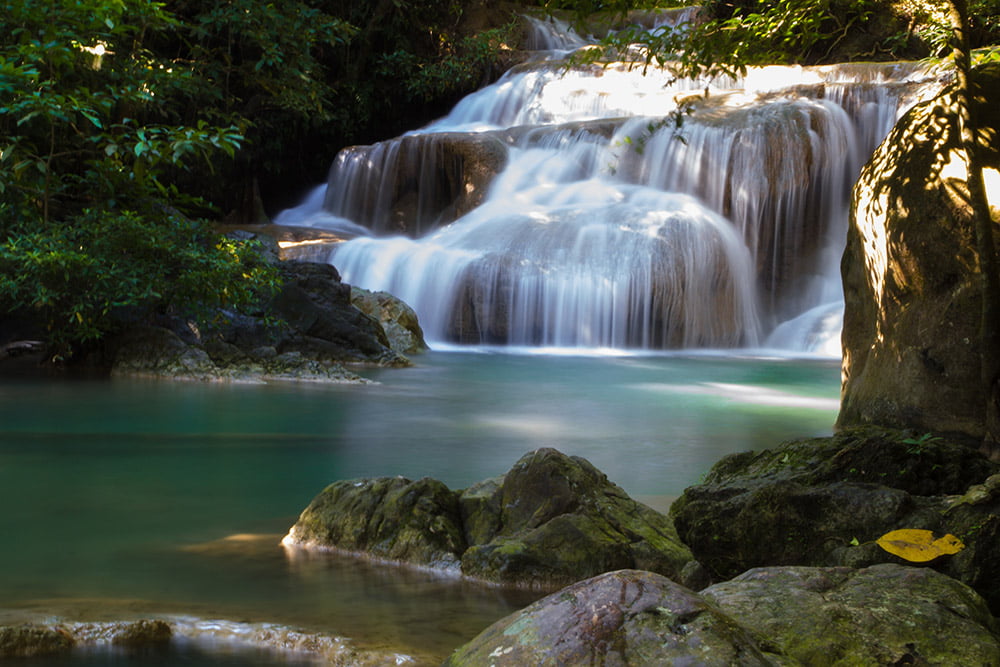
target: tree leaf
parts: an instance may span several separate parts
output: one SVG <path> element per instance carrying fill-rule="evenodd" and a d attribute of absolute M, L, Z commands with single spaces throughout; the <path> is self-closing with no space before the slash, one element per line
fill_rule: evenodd
<path fill-rule="evenodd" d="M 879 538 L 876 542 L 881 548 L 908 561 L 915 562 L 928 562 L 941 556 L 954 554 L 962 550 L 965 546 L 960 539 L 951 534 L 935 539 L 933 531 L 918 529 L 900 529 L 888 533 Z"/>

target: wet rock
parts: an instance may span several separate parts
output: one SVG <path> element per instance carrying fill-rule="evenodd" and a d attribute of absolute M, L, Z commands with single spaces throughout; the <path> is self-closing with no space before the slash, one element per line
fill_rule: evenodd
<path fill-rule="evenodd" d="M 317 548 L 333 548 L 411 564 L 460 569 L 462 575 L 507 585 L 550 589 L 603 572 L 625 568 L 642 568 L 678 578 L 692 555 L 678 540 L 670 518 L 634 501 L 583 458 L 566 456 L 553 449 L 541 449 L 523 456 L 506 475 L 476 484 L 461 492 L 450 491 L 439 482 L 427 479 L 413 482 L 404 478 L 378 478 L 334 483 L 313 500 L 284 540 L 285 544 Z"/>
<path fill-rule="evenodd" d="M 569 586 L 495 623 L 452 654 L 443 664 L 448 667 L 481 666 L 639 665 L 775 665 L 761 649 L 753 635 L 726 614 L 697 594 L 662 576 L 650 572 L 624 570 L 603 574 Z"/>
<path fill-rule="evenodd" d="M 985 400 L 981 393 L 979 338 L 981 301 L 974 227 L 966 200 L 966 175 L 953 155 L 960 147 L 953 109 L 953 89 L 935 99 L 912 108 L 899 122 L 865 166 L 854 189 L 851 220 L 842 266 L 846 308 L 844 321 L 843 402 L 838 422 L 842 428 L 866 423 L 983 436 Z M 991 101 L 1000 97 L 1000 65 L 994 64 L 979 69 L 974 78 L 977 122 L 980 130 L 983 165 L 997 170 L 1000 161 L 996 132 L 1000 127 L 1000 108 Z"/>
<path fill-rule="evenodd" d="M 57 654 L 70 651 L 74 644 L 73 639 L 64 631 L 56 627 L 29 624 L 13 626 L 0 626 L 0 659 L 26 657 Z"/>
<path fill-rule="evenodd" d="M 680 536 L 717 582 L 752 568 L 775 565 L 842 566 L 862 567 L 879 563 L 906 563 L 874 543 L 882 535 L 899 528 L 918 528 L 959 537 L 966 546 L 960 553 L 933 561 L 928 565 L 975 588 L 995 611 L 1000 610 L 1000 492 L 1000 483 L 989 482 L 1000 469 L 964 441 L 871 428 L 841 433 L 833 437 L 791 442 L 778 448 L 726 457 L 715 465 L 702 484 L 688 488 L 670 509 Z"/>
<path fill-rule="evenodd" d="M 760 568 L 697 593 L 654 573 L 626 570 L 608 573 L 569 586 L 496 623 L 456 651 L 443 664 L 448 667 L 490 665 L 497 667 L 528 665 L 773 665 L 777 666 L 856 665 L 1000 665 L 1000 639 L 996 632 L 996 622 L 979 596 L 967 586 L 932 570 L 886 564 L 864 569 L 784 567 Z"/>
<path fill-rule="evenodd" d="M 363 553 L 373 558 L 457 571 L 459 564 L 458 556 L 465 548 L 456 495 L 441 482 L 427 478 L 413 481 L 399 476 L 370 479 L 342 481 L 332 484 L 317 496 L 303 512 L 283 541 L 286 546 L 314 548 L 332 548 L 343 551 Z"/>
<path fill-rule="evenodd" d="M 1000 665 L 1000 642 L 995 621 L 981 597 L 960 582 L 929 569 L 885 564 L 862 569 L 834 568 L 781 567 L 756 569 L 701 591 L 702 595 L 794 665 Z"/>

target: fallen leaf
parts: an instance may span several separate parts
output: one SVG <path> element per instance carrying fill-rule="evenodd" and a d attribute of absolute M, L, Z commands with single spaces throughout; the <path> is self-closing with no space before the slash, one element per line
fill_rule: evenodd
<path fill-rule="evenodd" d="M 928 562 L 941 556 L 954 554 L 962 550 L 965 546 L 960 539 L 951 534 L 935 539 L 933 531 L 918 529 L 901 529 L 887 533 L 876 541 L 879 546 L 888 552 L 912 562 Z"/>

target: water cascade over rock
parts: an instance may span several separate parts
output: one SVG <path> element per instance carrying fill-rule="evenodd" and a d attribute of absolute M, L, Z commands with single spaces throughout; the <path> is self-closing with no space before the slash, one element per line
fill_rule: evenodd
<path fill-rule="evenodd" d="M 321 212 L 299 209 L 300 219 L 350 221 L 364 226 L 369 233 L 336 246 L 331 258 L 347 282 L 395 294 L 414 307 L 429 340 L 467 343 L 614 348 L 738 347 L 758 345 L 783 320 L 770 344 L 820 350 L 838 335 L 841 300 L 837 266 L 845 238 L 849 191 L 862 165 L 902 112 L 938 83 L 917 64 L 853 65 L 808 68 L 772 67 L 752 70 L 744 80 L 676 81 L 668 72 L 617 65 L 564 67 L 562 60 L 539 59 L 514 68 L 498 81 L 465 98 L 445 118 L 401 138 L 342 150 L 331 169 Z M 575 35 L 559 41 L 549 24 L 535 42 L 547 47 L 576 47 Z"/>

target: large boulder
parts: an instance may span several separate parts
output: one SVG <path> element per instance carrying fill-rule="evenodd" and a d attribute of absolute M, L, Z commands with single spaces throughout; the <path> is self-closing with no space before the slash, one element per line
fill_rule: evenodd
<path fill-rule="evenodd" d="M 623 570 L 604 574 L 573 584 L 493 624 L 468 643 L 455 651 L 444 663 L 445 667 L 514 666 L 555 667 L 565 665 L 772 665 L 752 634 L 704 598 L 665 577 L 645 571 Z"/>
<path fill-rule="evenodd" d="M 506 475 L 476 484 L 463 491 L 449 491 L 439 482 L 427 479 L 414 482 L 401 477 L 343 481 L 330 485 L 313 500 L 283 540 L 285 546 L 341 550 L 383 560 L 448 569 L 459 569 L 464 576 L 502 584 L 546 589 L 553 588 L 603 572 L 625 568 L 642 568 L 680 579 L 691 554 L 678 540 L 671 519 L 633 500 L 583 458 L 566 456 L 552 449 L 541 449 L 523 456 Z"/>
<path fill-rule="evenodd" d="M 390 348 L 400 354 L 407 355 L 425 352 L 428 348 L 415 312 L 409 305 L 392 295 L 383 291 L 374 292 L 357 287 L 351 287 L 351 303 L 362 312 L 379 321 L 385 333 Z"/>
<path fill-rule="evenodd" d="M 679 541 L 671 519 L 634 500 L 585 459 L 567 456 L 548 447 L 524 455 L 502 478 L 475 485 L 462 494 L 460 502 L 469 548 L 462 556 L 462 572 L 469 576 L 494 582 L 543 587 L 564 585 L 601 572 L 629 568 L 648 570 L 679 578 L 684 565 L 691 560 L 690 553 Z"/>
<path fill-rule="evenodd" d="M 777 567 L 751 570 L 733 579 L 702 590 L 700 594 L 786 659 L 782 664 L 871 666 L 888 665 L 1000 665 L 1000 641 L 996 622 L 981 598 L 968 587 L 945 575 L 923 568 L 886 564 L 861 569 L 839 568 Z"/>
<path fill-rule="evenodd" d="M 966 442 L 873 428 L 839 433 L 833 437 L 790 442 L 774 449 L 728 456 L 716 463 L 702 484 L 688 488 L 670 509 L 680 537 L 716 581 L 730 578 L 750 568 L 777 565 L 844 566 L 860 567 L 880 563 L 902 563 L 906 561 L 883 550 L 875 541 L 890 531 L 906 528 L 921 529 L 958 536 L 966 546 L 960 553 L 933 561 L 929 565 L 974 587 L 996 611 L 1000 611 L 1000 481 L 1000 466 L 986 458 Z"/>
<path fill-rule="evenodd" d="M 528 665 L 773 665 L 777 666 L 868 665 L 1000 665 L 1000 643 L 996 623 L 980 597 L 963 584 L 931 570 L 893 565 L 881 565 L 870 568 L 760 568 L 697 593 L 654 573 L 627 570 L 608 573 L 569 586 L 494 624 L 456 651 L 443 664 L 448 667 L 490 665 L 497 667 Z"/>
<path fill-rule="evenodd" d="M 866 164 L 853 191 L 852 218 L 842 265 L 846 307 L 843 332 L 843 401 L 838 423 L 842 427 L 869 423 L 942 432 L 959 432 L 982 437 L 985 402 L 981 392 L 979 354 L 980 291 L 974 228 L 967 202 L 966 174 L 955 154 L 960 145 L 953 108 L 955 91 L 949 89 L 935 99 L 915 107 L 905 115 Z M 1000 125 L 1000 63 L 976 71 L 975 96 L 984 166 L 1000 168 L 1000 145 L 995 138 Z"/>

